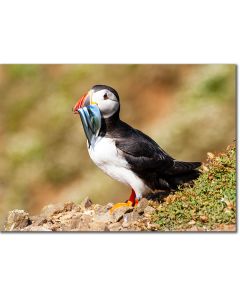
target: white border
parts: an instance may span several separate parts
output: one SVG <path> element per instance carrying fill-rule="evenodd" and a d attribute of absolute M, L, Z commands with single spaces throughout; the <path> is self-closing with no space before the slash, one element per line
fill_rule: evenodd
<path fill-rule="evenodd" d="M 2 299 L 73 299 L 77 297 L 85 299 L 156 299 L 216 299 L 236 299 L 239 278 L 235 274 L 240 268 L 239 234 L 173 234 L 4 234 L 0 234 L 0 293 Z M 9 0 L 0 2 L 1 17 L 0 22 L 0 58 L 2 63 L 238 63 L 240 54 L 239 39 L 239 10 L 237 1 L 206 0 L 198 1 L 152 1 L 77 1 L 17 1 Z"/>

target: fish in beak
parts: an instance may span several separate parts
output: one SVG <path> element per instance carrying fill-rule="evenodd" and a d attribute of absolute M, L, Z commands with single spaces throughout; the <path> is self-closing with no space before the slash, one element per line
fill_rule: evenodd
<path fill-rule="evenodd" d="M 101 126 L 101 113 L 97 105 L 91 101 L 91 92 L 87 92 L 89 93 L 83 95 L 78 101 L 75 106 L 74 105 L 73 111 L 75 114 L 79 113 L 82 123 L 84 131 L 88 141 L 88 145 L 90 148 L 90 146 L 99 134 Z"/>

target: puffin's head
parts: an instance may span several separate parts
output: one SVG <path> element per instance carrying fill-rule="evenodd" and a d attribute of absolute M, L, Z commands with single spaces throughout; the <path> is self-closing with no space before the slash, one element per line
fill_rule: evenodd
<path fill-rule="evenodd" d="M 88 92 L 82 96 L 76 104 L 73 109 L 74 113 L 78 113 L 78 110 L 89 105 L 97 105 L 101 113 L 103 118 L 108 118 L 112 116 L 117 112 L 119 112 L 120 106 L 119 97 L 117 92 L 112 87 L 104 85 L 94 85 Z"/>

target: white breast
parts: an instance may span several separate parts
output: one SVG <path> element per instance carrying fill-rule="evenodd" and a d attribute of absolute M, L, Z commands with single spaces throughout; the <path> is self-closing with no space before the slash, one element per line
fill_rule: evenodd
<path fill-rule="evenodd" d="M 111 177 L 123 183 L 131 186 L 135 190 L 137 198 L 141 198 L 149 189 L 139 177 L 134 173 L 130 169 L 129 165 L 125 159 L 124 159 L 122 154 L 120 150 L 116 146 L 114 140 L 109 138 L 103 137 L 97 137 L 88 150 L 90 156 L 93 161 L 98 167 L 102 169 L 102 171 Z"/>

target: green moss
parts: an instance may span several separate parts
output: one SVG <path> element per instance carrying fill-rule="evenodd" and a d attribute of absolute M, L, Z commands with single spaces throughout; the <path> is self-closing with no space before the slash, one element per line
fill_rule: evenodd
<path fill-rule="evenodd" d="M 208 154 L 208 161 L 202 168 L 202 173 L 198 179 L 195 182 L 193 187 L 186 187 L 167 197 L 165 202 L 159 205 L 158 212 L 154 217 L 156 223 L 160 224 L 160 230 L 182 230 L 187 229 L 193 226 L 202 227 L 211 230 L 222 224 L 236 224 L 236 150 L 234 145 L 227 147 L 227 151 L 216 156 L 211 153 Z"/>

